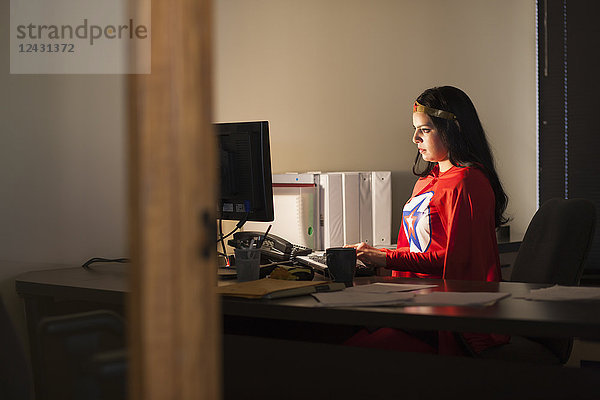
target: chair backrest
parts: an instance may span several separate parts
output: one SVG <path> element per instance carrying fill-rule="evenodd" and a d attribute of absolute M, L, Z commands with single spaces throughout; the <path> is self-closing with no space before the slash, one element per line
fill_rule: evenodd
<path fill-rule="evenodd" d="M 544 202 L 535 214 L 528 227 L 513 266 L 511 281 L 515 281 L 531 283 L 544 283 L 568 285 L 578 285 L 583 271 L 584 263 L 587 257 L 594 236 L 596 221 L 596 213 L 594 203 L 584 199 L 566 199 L 555 198 Z M 556 355 L 560 363 L 564 364 L 568 361 L 572 348 L 573 338 L 528 338 L 538 342 L 545 346 Z"/>
<path fill-rule="evenodd" d="M 596 210 L 593 202 L 585 199 L 563 199 L 555 198 L 547 201 L 538 209 L 531 221 L 526 232 L 513 266 L 511 281 L 534 283 L 547 283 L 567 285 L 578 285 L 593 238 L 596 222 Z"/>

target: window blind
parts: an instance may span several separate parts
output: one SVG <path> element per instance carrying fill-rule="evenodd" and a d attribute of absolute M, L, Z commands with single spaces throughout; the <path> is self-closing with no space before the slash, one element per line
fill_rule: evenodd
<path fill-rule="evenodd" d="M 537 4 L 539 129 L 538 140 L 538 183 L 540 204 L 553 197 L 570 198 L 585 198 L 593 201 L 600 213 L 600 41 L 600 3 L 596 0 L 538 0 Z M 595 238 L 585 268 L 600 271 L 600 231 L 597 226 Z"/>

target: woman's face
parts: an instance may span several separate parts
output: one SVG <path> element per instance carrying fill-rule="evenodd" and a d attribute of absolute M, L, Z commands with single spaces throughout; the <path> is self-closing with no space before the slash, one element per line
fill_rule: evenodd
<path fill-rule="evenodd" d="M 418 112 L 413 113 L 413 124 L 415 131 L 412 140 L 417 146 L 424 161 L 440 163 L 440 171 L 444 171 L 450 168 L 451 164 L 448 157 L 448 148 L 442 141 L 440 136 L 431 119 L 426 113 Z"/>

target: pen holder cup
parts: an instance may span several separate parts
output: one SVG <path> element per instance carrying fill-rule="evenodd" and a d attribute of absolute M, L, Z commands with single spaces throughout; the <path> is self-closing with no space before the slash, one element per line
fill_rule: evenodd
<path fill-rule="evenodd" d="M 250 281 L 259 279 L 260 271 L 260 249 L 254 248 L 243 248 L 237 249 L 234 250 L 235 256 L 235 263 L 238 282 Z"/>
<path fill-rule="evenodd" d="M 342 282 L 346 284 L 346 286 L 351 286 L 354 278 L 355 273 L 357 256 L 356 255 L 356 249 L 352 248 L 336 247 L 338 248 L 330 248 L 326 249 L 326 261 L 330 277 L 336 282 Z"/>

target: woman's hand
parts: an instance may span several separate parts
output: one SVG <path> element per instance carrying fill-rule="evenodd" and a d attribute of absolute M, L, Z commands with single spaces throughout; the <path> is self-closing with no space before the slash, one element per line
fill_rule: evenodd
<path fill-rule="evenodd" d="M 347 245 L 343 247 L 352 247 L 356 249 L 357 253 L 357 258 L 366 264 L 369 264 L 376 267 L 386 267 L 386 253 L 363 242 L 352 245 Z"/>

